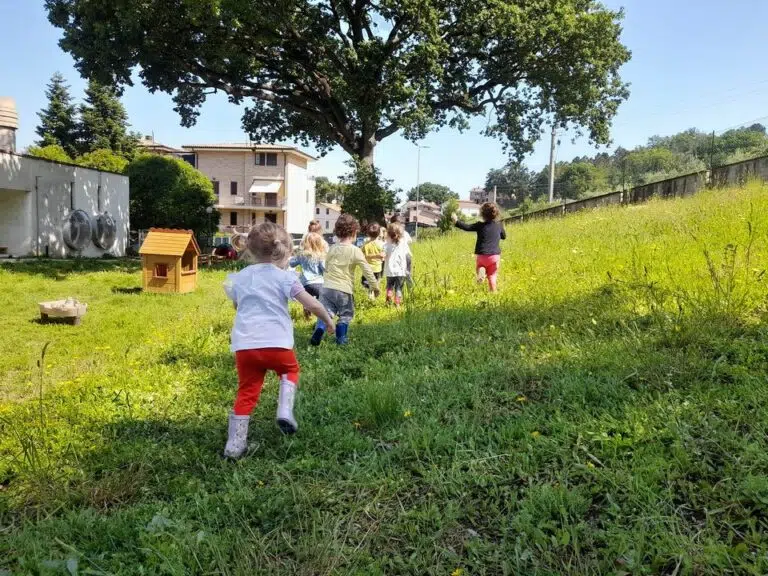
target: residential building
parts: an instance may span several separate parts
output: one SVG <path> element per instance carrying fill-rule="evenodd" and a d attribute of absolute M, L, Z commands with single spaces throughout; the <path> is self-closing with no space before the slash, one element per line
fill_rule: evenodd
<path fill-rule="evenodd" d="M 318 203 L 315 208 L 315 214 L 314 219 L 320 222 L 323 234 L 332 234 L 337 220 L 341 212 L 341 206 L 335 202 L 333 203 Z"/>
<path fill-rule="evenodd" d="M 480 204 L 490 201 L 491 192 L 487 191 L 481 187 L 475 187 L 470 190 L 469 199 L 470 201 L 475 203 Z"/>
<path fill-rule="evenodd" d="M 479 218 L 481 205 L 472 201 L 458 200 L 459 210 L 465 217 L 470 218 Z"/>
<path fill-rule="evenodd" d="M 178 155 L 183 154 L 183 151 L 160 143 L 155 140 L 153 135 L 145 135 L 137 141 L 137 150 L 140 152 L 163 155 Z"/>
<path fill-rule="evenodd" d="M 123 256 L 128 242 L 129 220 L 129 180 L 126 176 L 14 153 L 17 123 L 15 108 L 12 100 L 3 97 L 0 101 L 0 257 L 42 256 L 59 257 L 99 257 L 104 255 Z"/>
<path fill-rule="evenodd" d="M 315 184 L 312 168 L 315 158 L 294 147 L 248 143 L 214 144 L 184 145 L 180 156 L 210 178 L 218 199 L 216 207 L 221 217 L 219 230 L 226 233 L 247 232 L 253 225 L 266 221 L 278 223 L 293 235 L 300 235 L 306 232 L 308 223 L 315 215 Z"/>
<path fill-rule="evenodd" d="M 416 226 L 418 221 L 418 227 L 436 227 L 441 215 L 441 209 L 439 205 L 424 201 L 408 201 L 402 206 L 400 211 L 407 228 L 410 223 L 411 228 Z"/>

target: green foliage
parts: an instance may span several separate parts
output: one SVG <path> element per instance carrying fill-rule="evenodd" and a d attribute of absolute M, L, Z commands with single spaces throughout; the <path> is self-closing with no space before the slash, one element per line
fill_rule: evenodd
<path fill-rule="evenodd" d="M 378 169 L 362 161 L 351 159 L 347 163 L 351 171 L 341 178 L 341 183 L 344 187 L 344 198 L 342 206 L 344 212 L 354 215 L 362 225 L 374 222 L 382 223 L 386 212 L 394 210 L 396 204 L 398 191 L 391 188 L 393 181 L 382 178 Z"/>
<path fill-rule="evenodd" d="M 121 155 L 119 155 L 107 149 L 100 149 L 82 155 L 77 159 L 77 163 L 83 166 L 99 170 L 114 172 L 123 174 L 129 162 Z"/>
<path fill-rule="evenodd" d="M 334 201 L 342 205 L 344 197 L 344 188 L 342 184 L 330 182 L 329 178 L 322 176 L 316 178 L 315 182 L 316 186 L 316 202 L 321 202 L 330 203 Z"/>
<path fill-rule="evenodd" d="M 438 222 L 438 228 L 443 232 L 447 232 L 452 229 L 454 225 L 452 219 L 452 215 L 457 215 L 458 218 L 462 218 L 459 205 L 458 200 L 454 198 L 450 198 L 442 207 L 442 211 L 441 216 Z"/>
<path fill-rule="evenodd" d="M 433 203 L 441 206 L 450 199 L 458 199 L 459 195 L 446 186 L 429 182 L 424 182 L 418 188 L 414 187 L 408 191 L 407 198 L 408 201 L 415 201 L 417 198 L 417 191 L 420 200 Z"/>
<path fill-rule="evenodd" d="M 125 173 L 130 177 L 130 209 L 132 226 L 137 229 L 146 229 L 152 227 L 191 229 L 197 233 L 210 232 L 209 227 L 211 222 L 218 223 L 219 216 L 215 209 L 210 216 L 205 209 L 213 206 L 216 201 L 211 182 L 206 176 L 186 162 L 177 158 L 157 155 L 140 155 L 127 166 Z"/>
<path fill-rule="evenodd" d="M 58 145 L 48 145 L 43 147 L 35 146 L 31 146 L 26 150 L 26 154 L 36 157 L 63 163 L 73 163 L 73 159 L 69 156 L 62 146 Z"/>
<path fill-rule="evenodd" d="M 57 72 L 52 77 L 46 89 L 46 97 L 48 101 L 46 108 L 37 113 L 41 122 L 36 129 L 36 133 L 40 139 L 37 144 L 42 148 L 54 145 L 60 146 L 71 157 L 77 153 L 76 109 L 63 75 Z"/>
<path fill-rule="evenodd" d="M 348 348 L 306 346 L 312 327 L 292 305 L 303 385 L 296 409 L 300 432 L 286 438 L 273 425 L 278 381 L 270 374 L 251 422 L 252 453 L 236 464 L 220 458 L 237 378 L 228 340 L 234 313 L 221 288 L 227 271 L 200 269 L 198 291 L 180 298 L 130 292 L 141 284 L 140 263 L 133 261 L 35 261 L 0 265 L 0 290 L 5 298 L 0 339 L 0 466 L 1 570 L 14 574 L 73 574 L 116 574 L 409 574 L 638 574 L 757 574 L 768 573 L 768 545 L 761 523 L 768 514 L 768 320 L 765 264 L 768 259 L 768 188 L 753 184 L 744 188 L 702 193 L 689 199 L 613 208 L 508 227 L 496 296 L 474 283 L 473 235 L 455 234 L 412 245 L 416 289 L 404 311 L 369 302 L 361 288 Z M 81 328 L 30 323 L 31 311 L 54 294 L 74 294 L 90 305 Z"/>
<path fill-rule="evenodd" d="M 516 206 L 526 198 L 539 196 L 546 191 L 537 186 L 535 179 L 536 175 L 522 163 L 517 161 L 513 161 L 500 169 L 491 169 L 486 176 L 485 191 L 491 191 L 495 186 L 497 190 L 497 202 L 502 205 L 510 207 Z"/>
<path fill-rule="evenodd" d="M 397 132 L 414 142 L 444 125 L 465 129 L 473 117 L 484 117 L 491 106 L 496 120 L 484 133 L 501 139 L 512 153 L 521 157 L 532 149 L 545 123 L 581 127 L 596 144 L 609 141 L 609 124 L 628 92 L 618 73 L 631 54 L 620 42 L 622 12 L 609 10 L 594 0 L 560 0 L 556 2 L 497 2 L 493 0 L 405 0 L 397 2 L 353 2 L 294 0 L 265 4 L 237 1 L 123 2 L 116 5 L 112 0 L 46 0 L 50 22 L 63 30 L 62 48 L 73 56 L 83 77 L 130 85 L 134 69 L 139 68 L 142 82 L 150 89 L 173 93 L 184 126 L 192 126 L 210 90 L 224 91 L 235 104 L 252 101 L 242 120 L 253 141 L 278 141 L 295 138 L 324 152 L 337 144 L 356 158 L 371 160 L 376 143 Z"/>
<path fill-rule="evenodd" d="M 107 85 L 103 85 L 91 79 L 88 84 L 85 94 L 85 102 L 80 108 L 80 117 L 78 125 L 78 149 L 80 154 L 106 149 L 129 158 L 133 155 L 136 144 L 136 136 L 128 133 L 128 117 L 115 89 Z"/>
<path fill-rule="evenodd" d="M 606 188 L 606 183 L 604 174 L 599 168 L 589 162 L 568 163 L 560 173 L 558 180 L 560 194 L 570 198 L 581 198 L 585 196 L 590 192 L 602 191 Z"/>

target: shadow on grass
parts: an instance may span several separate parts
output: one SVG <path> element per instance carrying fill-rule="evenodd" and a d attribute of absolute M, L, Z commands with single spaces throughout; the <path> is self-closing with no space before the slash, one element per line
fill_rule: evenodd
<path fill-rule="evenodd" d="M 132 295 L 137 295 L 142 293 L 143 289 L 140 287 L 112 287 L 111 291 L 113 294 Z"/>
<path fill-rule="evenodd" d="M 66 280 L 70 275 L 77 274 L 100 272 L 113 272 L 134 273 L 141 268 L 140 260 L 128 259 L 90 259 L 82 258 L 66 260 L 45 259 L 41 258 L 11 263 L 0 263 L 0 269 L 9 273 L 38 276 L 56 280 Z"/>

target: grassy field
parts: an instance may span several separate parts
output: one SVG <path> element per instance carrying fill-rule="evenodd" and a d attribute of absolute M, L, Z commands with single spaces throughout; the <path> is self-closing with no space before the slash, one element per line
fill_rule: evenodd
<path fill-rule="evenodd" d="M 418 290 L 401 312 L 360 301 L 348 348 L 307 349 L 310 324 L 297 321 L 298 352 L 303 370 L 296 437 L 282 437 L 274 426 L 276 383 L 270 379 L 252 423 L 250 456 L 234 464 L 220 458 L 236 380 L 227 341 L 233 313 L 220 288 L 226 271 L 204 271 L 196 294 L 176 297 L 132 293 L 139 281 L 136 264 L 123 262 L 17 264 L 0 267 L 0 524 L 0 574 L 411 574 L 415 575 L 548 574 L 765 574 L 768 570 L 768 332 L 767 325 L 768 189 L 755 184 L 743 189 L 702 194 L 692 199 L 605 210 L 510 228 L 504 251 L 499 294 L 492 297 L 472 283 L 472 235 L 458 234 L 415 247 Z M 36 302 L 73 295 L 90 304 L 81 327 L 38 325 Z"/>

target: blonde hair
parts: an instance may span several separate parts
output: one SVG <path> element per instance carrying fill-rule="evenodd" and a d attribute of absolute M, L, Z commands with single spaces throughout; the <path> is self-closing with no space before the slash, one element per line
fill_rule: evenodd
<path fill-rule="evenodd" d="M 322 236 L 316 233 L 308 233 L 305 237 L 302 243 L 302 250 L 305 255 L 320 260 L 324 259 L 326 255 L 326 249 L 327 245 Z"/>
<path fill-rule="evenodd" d="M 390 223 L 387 227 L 387 234 L 390 239 L 396 243 L 400 242 L 404 235 L 404 229 L 402 225 L 398 223 Z"/>
<path fill-rule="evenodd" d="M 280 265 L 287 261 L 293 250 L 293 243 L 289 234 L 280 226 L 271 222 L 265 222 L 252 228 L 248 234 L 247 243 L 248 248 L 258 262 L 271 262 L 275 264 Z"/>

